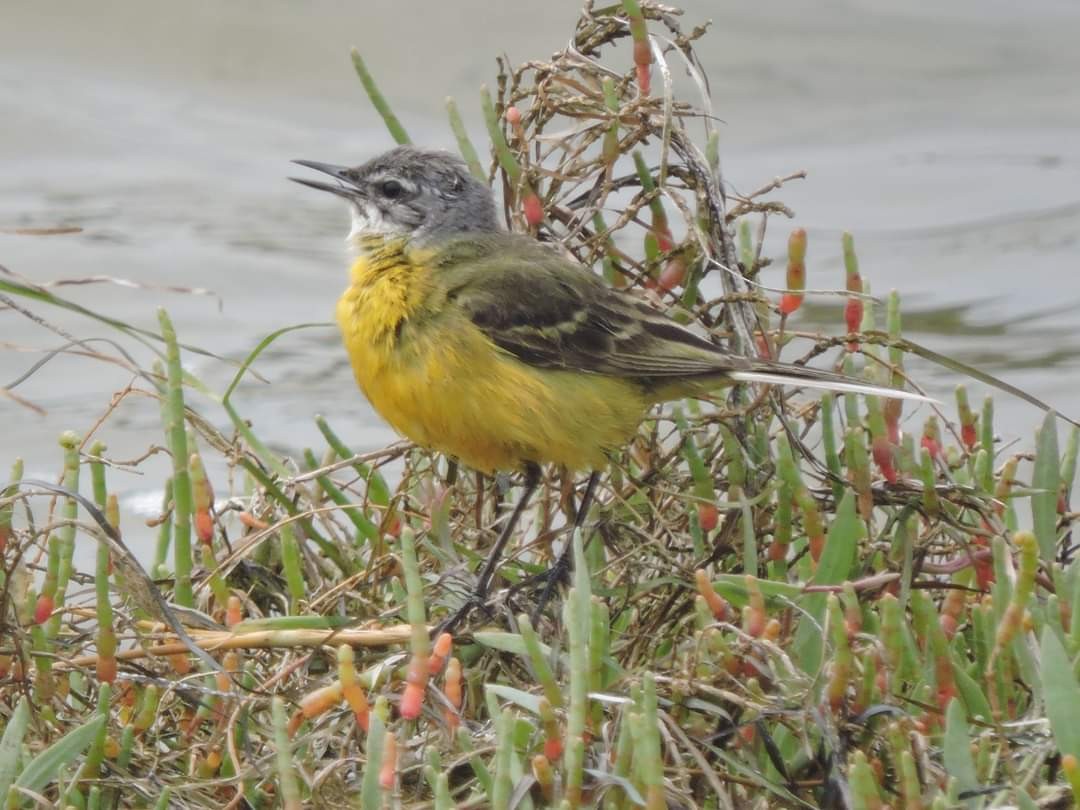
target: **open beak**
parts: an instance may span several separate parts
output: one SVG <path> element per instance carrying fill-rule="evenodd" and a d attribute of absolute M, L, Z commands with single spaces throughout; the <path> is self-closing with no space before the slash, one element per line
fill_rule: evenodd
<path fill-rule="evenodd" d="M 363 195 L 353 179 L 348 176 L 349 168 L 332 164 L 303 160 L 293 160 L 294 163 L 329 175 L 338 181 L 338 185 L 307 179 L 292 177 L 287 178 L 302 185 L 332 193 L 350 200 L 353 200 Z"/>

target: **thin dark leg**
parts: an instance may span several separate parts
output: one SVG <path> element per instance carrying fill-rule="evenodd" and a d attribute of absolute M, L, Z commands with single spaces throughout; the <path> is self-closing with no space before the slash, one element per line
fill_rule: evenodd
<path fill-rule="evenodd" d="M 593 471 L 589 476 L 583 496 L 574 520 L 573 530 L 563 550 L 553 566 L 547 573 L 545 586 L 533 610 L 532 621 L 536 622 L 559 583 L 567 579 L 570 569 L 570 564 L 573 557 L 573 534 L 581 529 L 591 506 L 599 476 L 599 471 Z"/>
<path fill-rule="evenodd" d="M 490 551 L 484 566 L 479 576 L 474 595 L 477 599 L 484 599 L 496 568 L 501 559 L 503 551 L 531 498 L 539 484 L 541 477 L 541 468 L 536 464 L 528 461 L 525 466 L 525 476 L 524 489 L 515 506 L 507 522 L 504 526 L 495 544 Z"/>
<path fill-rule="evenodd" d="M 527 462 L 524 469 L 525 476 L 524 489 L 489 554 L 479 575 L 476 587 L 468 602 L 452 616 L 440 625 L 437 632 L 448 632 L 466 618 L 473 608 L 483 603 L 487 596 L 488 590 L 504 549 L 541 480 L 541 468 L 533 462 Z"/>

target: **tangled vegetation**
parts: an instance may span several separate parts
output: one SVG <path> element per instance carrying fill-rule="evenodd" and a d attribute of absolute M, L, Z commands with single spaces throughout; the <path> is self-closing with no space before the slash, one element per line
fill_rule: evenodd
<path fill-rule="evenodd" d="M 991 398 L 976 412 L 959 386 L 954 408 L 743 387 L 655 412 L 602 478 L 586 529 L 576 536 L 573 583 L 533 620 L 536 580 L 564 544 L 583 480 L 549 469 L 500 572 L 496 596 L 453 637 L 430 631 L 461 605 L 515 493 L 512 478 L 485 479 L 405 442 L 359 456 L 319 417 L 324 446 L 284 457 L 267 447 L 230 400 L 268 346 L 288 338 L 288 327 L 267 337 L 238 367 L 234 382 L 216 401 L 191 395 L 206 388 L 180 365 L 184 348 L 164 311 L 156 335 L 82 309 L 117 329 L 118 361 L 137 376 L 128 390 L 158 398 L 173 474 L 166 482 L 149 577 L 124 545 L 106 445 L 109 419 L 61 438 L 59 481 L 24 480 L 19 462 L 0 491 L 0 793 L 11 807 L 381 807 L 828 808 L 1067 807 L 1080 792 L 1080 581 L 1070 504 L 1080 433 L 1074 423 L 1059 447 L 1060 417 L 1049 411 L 1029 454 L 1004 445 L 995 434 Z M 792 331 L 787 322 L 806 296 L 805 231 L 789 235 L 785 289 L 770 290 L 761 283 L 765 226 L 791 213 L 774 197 L 789 177 L 742 198 L 725 193 L 707 85 L 693 50 L 706 29 L 682 30 L 678 11 L 648 0 L 620 5 L 585 9 L 566 51 L 513 68 L 501 62 L 495 88 L 480 95 L 494 160 L 484 167 L 451 100 L 450 123 L 471 169 L 501 188 L 508 226 L 537 235 L 736 351 L 835 366 L 878 383 L 913 385 L 904 364 L 912 354 L 1031 400 L 1030 396 L 904 339 L 897 293 L 878 308 L 860 274 L 852 238 L 844 236 L 844 322 L 831 335 Z M 4 304 L 25 313 L 77 307 L 48 288 L 9 275 L 0 278 Z M 353 57 L 364 86 L 397 141 L 409 140 L 358 54 Z M 124 340 L 153 346 L 161 361 L 143 370 L 122 352 Z M 96 570 L 75 570 L 75 543 L 97 544 Z M 213 454 L 228 461 L 228 479 L 208 481 L 203 460 Z"/>

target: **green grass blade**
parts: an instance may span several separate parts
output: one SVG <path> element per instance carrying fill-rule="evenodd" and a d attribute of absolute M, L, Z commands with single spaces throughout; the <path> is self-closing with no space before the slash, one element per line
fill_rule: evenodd
<path fill-rule="evenodd" d="M 859 545 L 865 538 L 865 526 L 856 513 L 854 492 L 847 491 L 839 504 L 836 515 L 827 532 L 826 543 L 816 572 L 813 578 L 813 584 L 838 584 L 849 578 L 857 557 Z"/>
<path fill-rule="evenodd" d="M 535 715 L 539 715 L 541 696 L 537 695 L 506 685 L 488 683 L 484 685 L 484 690 L 503 700 L 517 705 Z"/>
<path fill-rule="evenodd" d="M 521 168 L 513 154 L 507 142 L 501 127 L 490 92 L 486 86 L 481 86 L 481 105 L 486 125 L 500 165 L 506 173 L 512 185 L 516 185 L 521 173 Z"/>
<path fill-rule="evenodd" d="M 496 733 L 495 778 L 493 787 L 492 806 L 495 810 L 509 810 L 511 793 L 513 786 L 512 768 L 513 754 L 513 738 L 514 714 L 510 708 L 504 708 L 498 719 Z"/>
<path fill-rule="evenodd" d="M 328 327 L 332 325 L 323 321 L 298 324 L 276 330 L 262 339 L 243 361 L 230 384 L 221 398 L 221 403 L 228 414 L 234 426 L 248 444 L 257 454 L 264 463 L 278 475 L 288 479 L 292 474 L 274 453 L 261 442 L 244 419 L 237 413 L 230 400 L 231 396 L 246 372 L 259 355 L 279 337 L 290 332 L 313 327 Z"/>
<path fill-rule="evenodd" d="M 409 136 L 378 87 L 372 75 L 367 68 L 361 55 L 354 47 L 351 51 L 351 56 L 354 68 L 365 90 L 372 105 L 382 118 L 389 132 L 397 144 L 407 144 L 411 143 Z"/>
<path fill-rule="evenodd" d="M 360 810 L 379 810 L 382 806 L 382 796 L 379 780 L 379 773 L 382 763 L 386 729 L 384 722 L 377 712 L 372 712 L 366 748 L 367 758 L 361 780 Z"/>
<path fill-rule="evenodd" d="M 1053 630 L 1048 627 L 1043 630 L 1041 642 L 1041 654 L 1042 680 L 1046 709 L 1054 739 L 1061 753 L 1080 757 L 1080 687 L 1073 672 L 1072 664 L 1061 642 Z"/>
<path fill-rule="evenodd" d="M 96 312 L 66 299 L 36 285 L 23 283 L 9 279 L 0 278 L 0 293 L 7 293 L 54 306 L 83 316 L 109 326 L 126 335 L 133 338 L 156 353 L 160 357 L 164 357 L 164 350 L 156 345 L 163 342 L 162 336 L 154 332 Z M 189 344 L 179 344 L 185 351 L 220 360 L 225 359 L 209 351 Z M 75 340 L 72 344 L 81 345 L 90 341 Z M 134 361 L 124 352 L 128 360 L 134 365 Z M 0 271 L 11 273 L 0 265 Z M 119 347 L 113 344 L 118 350 L 124 351 Z"/>
<path fill-rule="evenodd" d="M 740 608 L 746 606 L 749 602 L 749 597 L 746 585 L 745 574 L 721 574 L 711 579 L 714 587 L 720 595 L 735 606 Z M 799 598 L 802 594 L 803 590 L 800 585 L 781 581 L 760 579 L 758 583 L 759 588 L 766 601 L 766 605 L 770 607 L 782 607 L 786 604 Z"/>
<path fill-rule="evenodd" d="M 992 722 L 993 716 L 990 704 L 983 691 L 982 687 L 959 665 L 954 657 L 950 656 L 951 667 L 958 691 L 968 713 L 973 718 L 980 719 L 984 722 Z"/>
<path fill-rule="evenodd" d="M 973 791 L 979 787 L 974 760 L 971 754 L 971 735 L 961 700 L 954 698 L 950 701 L 946 714 L 946 726 L 943 743 L 943 754 L 946 773 L 952 778 L 956 779 L 959 791 Z M 971 799 L 966 802 L 967 807 L 974 808 L 978 805 L 978 799 Z"/>
<path fill-rule="evenodd" d="M 471 174 L 479 181 L 486 183 L 487 177 L 479 160 L 477 152 L 470 139 L 460 115 L 456 102 L 451 96 L 446 98 L 446 107 L 451 127 L 460 151 L 468 166 Z"/>
<path fill-rule="evenodd" d="M 515 654 L 528 659 L 528 650 L 524 640 L 521 635 L 500 631 L 478 631 L 473 634 L 474 641 L 486 647 Z M 544 655 L 550 655 L 550 648 L 541 643 L 540 648 Z"/>
<path fill-rule="evenodd" d="M 910 353 L 1012 395 L 1037 407 L 1044 412 L 1051 413 L 1075 426 L 1080 426 L 1076 419 L 1057 412 L 1048 404 L 1027 392 L 983 371 L 905 339 L 893 340 L 883 332 L 873 331 L 866 334 L 875 339 L 875 342 L 899 348 L 903 351 Z"/>
<path fill-rule="evenodd" d="M 1057 508 L 1060 467 L 1055 414 L 1052 412 L 1047 414 L 1037 433 L 1036 450 L 1032 482 L 1031 505 L 1034 531 L 1043 561 L 1048 564 L 1054 560 L 1056 549 Z"/>
<path fill-rule="evenodd" d="M 839 584 L 850 577 L 858 546 L 865 534 L 864 525 L 856 513 L 854 492 L 847 490 L 838 507 L 836 516 L 828 530 L 825 546 L 812 582 L 817 585 Z M 828 596 L 824 593 L 812 593 L 800 603 L 807 613 L 801 617 L 793 643 L 793 659 L 807 674 L 816 675 L 821 667 L 825 651 L 825 635 L 822 631 Z"/>
<path fill-rule="evenodd" d="M 293 762 L 291 744 L 287 730 L 288 720 L 284 699 L 280 696 L 274 696 L 271 704 L 272 722 L 276 754 L 276 764 L 278 772 L 280 794 L 285 808 L 298 808 L 300 804 L 300 790 L 297 780 Z"/>
<path fill-rule="evenodd" d="M 59 770 L 72 764 L 92 743 L 106 720 L 106 716 L 98 715 L 93 719 L 71 731 L 33 758 L 26 766 L 15 781 L 15 786 L 32 792 L 41 792 L 55 777 Z"/>
<path fill-rule="evenodd" d="M 28 726 L 29 716 L 29 705 L 27 699 L 24 695 L 19 701 L 0 739 L 0 799 L 7 796 L 8 790 L 14 779 L 18 764 L 23 739 Z"/>

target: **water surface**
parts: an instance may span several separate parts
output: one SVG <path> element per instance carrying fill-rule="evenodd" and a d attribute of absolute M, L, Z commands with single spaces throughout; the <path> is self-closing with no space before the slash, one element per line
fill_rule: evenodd
<path fill-rule="evenodd" d="M 477 87 L 494 76 L 494 55 L 505 52 L 514 63 L 559 49 L 571 30 L 578 2 L 308 2 L 71 3 L 5 0 L 0 38 L 0 227 L 77 225 L 81 235 L 34 238 L 0 234 L 0 264 L 37 281 L 107 275 L 136 280 L 149 290 L 99 285 L 63 288 L 62 293 L 92 308 L 153 329 L 156 305 L 167 305 L 184 340 L 240 358 L 267 332 L 292 323 L 328 320 L 343 279 L 345 213 L 335 200 L 286 183 L 292 157 L 356 163 L 391 145 L 350 70 L 348 48 L 359 45 L 416 141 L 452 147 L 442 108 L 444 96 L 455 94 L 470 121 L 478 122 Z M 810 175 L 780 193 L 810 232 L 810 286 L 840 284 L 839 233 L 854 231 L 864 272 L 876 292 L 902 289 L 908 337 L 996 374 L 1075 415 L 1080 414 L 1080 244 L 1080 52 L 1080 7 L 1070 1 L 933 3 L 690 1 L 687 22 L 714 19 L 713 31 L 699 49 L 712 80 L 726 179 L 742 192 L 800 168 Z M 322 411 L 357 451 L 381 446 L 391 436 L 355 390 L 336 335 L 329 329 L 300 332 L 279 341 L 257 366 L 270 383 L 245 385 L 236 402 L 261 436 L 289 449 L 321 444 L 311 416 Z M 63 428 L 88 429 L 131 375 L 82 357 L 57 358 L 16 390 L 48 412 L 42 417 L 0 399 L 7 429 L 0 434 L 0 467 L 22 454 L 32 475 L 55 476 L 59 467 L 55 438 Z M 161 439 L 155 402 L 133 397 L 121 404 L 101 434 L 115 458 L 133 458 Z M 11 311 L 0 311 L 0 384 L 7 383 L 61 338 Z M 135 473 L 112 476 L 130 511 L 152 497 L 168 463 L 160 454 Z M 1040 414 L 1028 404 L 997 396 L 998 432 L 1027 443 Z M 34 307 L 59 327 L 81 337 L 113 334 L 75 316 Z M 188 355 L 190 369 L 220 391 L 232 370 L 215 361 Z M 951 372 L 922 366 L 917 373 L 935 395 L 947 398 L 958 378 Z M 217 297 L 180 295 L 163 290 L 170 285 L 207 288 Z M 781 252 L 786 227 L 775 221 L 769 250 Z M 823 316 L 841 323 L 838 303 Z M 985 390 L 972 384 L 976 404 Z"/>

